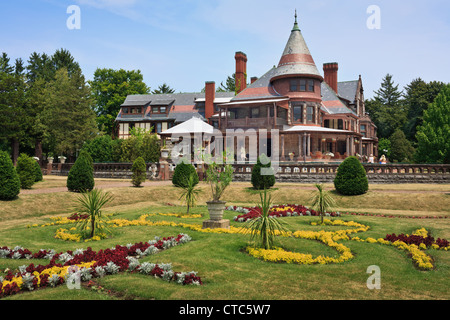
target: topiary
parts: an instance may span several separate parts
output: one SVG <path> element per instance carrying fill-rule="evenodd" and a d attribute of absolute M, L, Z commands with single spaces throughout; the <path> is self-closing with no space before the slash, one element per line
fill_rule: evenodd
<path fill-rule="evenodd" d="M 0 200 L 12 200 L 17 197 L 20 192 L 20 179 L 18 175 L 11 159 L 10 158 L 8 153 L 4 151 L 0 151 Z"/>
<path fill-rule="evenodd" d="M 175 167 L 174 173 L 172 178 L 172 182 L 175 186 L 183 188 L 187 188 L 187 180 L 192 173 L 193 176 L 193 180 L 194 186 L 198 184 L 199 180 L 199 178 L 195 168 L 193 165 L 183 160 Z"/>
<path fill-rule="evenodd" d="M 368 190 L 368 179 L 364 168 L 358 159 L 354 156 L 347 157 L 339 166 L 337 173 L 334 180 L 334 185 L 337 192 L 343 195 L 358 195 L 366 193 Z"/>
<path fill-rule="evenodd" d="M 17 160 L 16 170 L 20 180 L 20 185 L 22 189 L 30 189 L 35 182 L 36 175 L 35 174 L 35 160 L 24 153 L 20 154 L 20 155 Z"/>
<path fill-rule="evenodd" d="M 271 170 L 271 163 L 269 158 L 264 154 L 263 154 L 257 158 L 257 163 L 253 166 L 252 171 L 251 178 L 251 182 L 254 188 L 258 190 L 267 189 L 271 188 L 275 183 L 275 176 L 273 170 Z M 269 174 L 264 174 L 261 169 L 266 168 L 270 170 Z"/>
<path fill-rule="evenodd" d="M 146 177 L 146 164 L 143 158 L 142 157 L 137 157 L 133 163 L 132 168 L 133 175 L 132 173 L 132 182 L 133 186 L 138 187 L 142 184 L 141 183 L 145 181 Z"/>
<path fill-rule="evenodd" d="M 35 161 L 34 167 L 35 177 L 35 182 L 38 182 L 43 180 L 43 176 L 41 168 L 38 162 L 39 161 Z"/>
<path fill-rule="evenodd" d="M 85 153 L 81 153 L 77 159 L 74 164 L 71 168 L 68 175 L 67 182 L 67 187 L 69 191 L 76 192 L 82 192 L 91 191 L 94 187 L 95 181 L 94 183 L 92 160 Z"/>

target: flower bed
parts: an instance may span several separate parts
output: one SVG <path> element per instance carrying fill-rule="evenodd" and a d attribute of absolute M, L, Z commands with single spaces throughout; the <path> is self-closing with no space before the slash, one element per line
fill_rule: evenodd
<path fill-rule="evenodd" d="M 302 205 L 292 204 L 277 205 L 272 206 L 270 210 L 269 215 L 273 217 L 303 216 L 320 216 L 316 211 Z M 236 216 L 233 219 L 238 222 L 244 222 L 248 220 L 253 219 L 261 215 L 261 210 L 258 206 L 252 207 L 247 207 L 229 206 L 225 209 L 227 210 L 239 212 L 244 214 Z M 331 212 L 324 215 L 334 217 L 340 216 L 340 212 Z"/>
<path fill-rule="evenodd" d="M 191 284 L 202 285 L 201 278 L 194 272 L 173 272 L 171 264 L 154 264 L 146 262 L 140 263 L 138 258 L 165 250 L 177 245 L 185 243 L 192 239 L 186 234 L 180 234 L 176 237 L 156 238 L 148 242 L 131 244 L 125 246 L 117 245 L 113 248 L 101 250 L 97 252 L 88 247 L 86 250 L 80 249 L 57 254 L 54 250 L 40 250 L 35 253 L 21 247 L 16 247 L 12 249 L 5 247 L 0 248 L 0 258 L 23 259 L 50 259 L 50 264 L 36 266 L 32 263 L 27 266 L 21 266 L 16 274 L 9 270 L 4 279 L 0 276 L 0 297 L 8 296 L 23 290 L 33 290 L 38 288 L 53 287 L 77 278 L 81 281 L 87 281 L 95 277 L 99 277 L 124 271 L 134 272 L 153 276 L 168 281 L 173 281 L 184 285 Z"/>

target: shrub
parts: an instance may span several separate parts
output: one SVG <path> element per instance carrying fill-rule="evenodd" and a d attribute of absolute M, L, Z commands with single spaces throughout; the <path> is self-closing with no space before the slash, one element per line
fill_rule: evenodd
<path fill-rule="evenodd" d="M 11 200 L 15 198 L 20 192 L 20 179 L 18 175 L 11 159 L 10 158 L 8 153 L 0 150 L 0 200 Z"/>
<path fill-rule="evenodd" d="M 99 136 L 91 140 L 86 141 L 82 148 L 84 150 L 88 152 L 92 158 L 94 162 L 108 162 L 112 161 L 112 138 L 108 135 L 102 135 L 104 136 Z"/>
<path fill-rule="evenodd" d="M 354 156 L 350 156 L 343 161 L 339 166 L 338 171 L 334 180 L 334 185 L 337 192 L 343 195 L 358 195 L 366 193 L 368 190 L 368 181 L 365 170 L 359 160 Z"/>
<path fill-rule="evenodd" d="M 67 182 L 67 187 L 69 191 L 76 192 L 82 192 L 91 191 L 94 187 L 94 182 L 92 160 L 85 152 L 81 152 L 79 156 L 70 170 L 68 175 Z"/>
<path fill-rule="evenodd" d="M 251 177 L 251 182 L 254 188 L 258 190 L 267 189 L 271 188 L 275 183 L 275 176 L 271 167 L 271 163 L 269 159 L 266 155 L 262 154 L 257 160 L 257 163 L 253 167 Z M 270 170 L 272 174 L 262 174 L 261 171 L 262 168 L 266 168 Z"/>
<path fill-rule="evenodd" d="M 192 174 L 193 176 L 193 180 L 194 186 L 198 184 L 199 180 L 199 178 L 195 168 L 192 164 L 188 163 L 183 160 L 175 167 L 174 173 L 172 178 L 172 182 L 175 186 L 183 188 L 187 187 L 187 181 L 188 177 Z"/>
<path fill-rule="evenodd" d="M 35 161 L 34 167 L 35 173 L 35 182 L 38 182 L 43 180 L 43 176 L 40 165 L 39 165 L 38 161 Z"/>
<path fill-rule="evenodd" d="M 132 182 L 133 186 L 138 187 L 145 181 L 146 177 L 146 164 L 143 158 L 139 157 L 134 160 L 132 167 Z"/>
<path fill-rule="evenodd" d="M 20 181 L 20 185 L 22 189 L 30 189 L 35 182 L 35 163 L 36 161 L 31 157 L 23 153 L 18 157 L 17 162 L 16 170 L 19 176 Z"/>

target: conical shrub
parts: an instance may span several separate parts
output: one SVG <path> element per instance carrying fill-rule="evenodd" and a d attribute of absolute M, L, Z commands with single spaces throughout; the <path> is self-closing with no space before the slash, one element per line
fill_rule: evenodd
<path fill-rule="evenodd" d="M 20 180 L 12 161 L 9 156 L 7 152 L 3 151 L 0 151 L 0 200 L 11 200 L 15 199 L 20 192 Z"/>
<path fill-rule="evenodd" d="M 81 152 L 79 156 L 72 167 L 69 172 L 67 180 L 67 187 L 69 191 L 76 192 L 82 192 L 91 191 L 94 187 L 95 182 L 94 181 L 92 159 Z"/>
<path fill-rule="evenodd" d="M 132 167 L 132 182 L 133 186 L 138 187 L 145 181 L 146 177 L 146 165 L 144 159 L 141 157 L 139 157 L 134 160 Z"/>
<path fill-rule="evenodd" d="M 190 175 L 193 175 L 193 182 L 194 186 L 198 184 L 199 180 L 199 178 L 195 168 L 192 164 L 181 161 L 175 168 L 174 173 L 172 178 L 172 182 L 175 186 L 179 187 L 184 188 L 188 187 L 187 179 L 189 179 Z"/>
<path fill-rule="evenodd" d="M 16 170 L 20 180 L 20 185 L 22 189 L 30 189 L 35 182 L 36 177 L 35 164 L 36 161 L 31 157 L 23 153 L 21 153 L 17 160 Z"/>
<path fill-rule="evenodd" d="M 366 193 L 368 190 L 368 179 L 364 168 L 358 159 L 354 156 L 350 156 L 345 159 L 340 165 L 337 173 L 334 180 L 334 185 L 337 192 L 343 195 L 358 195 Z"/>
<path fill-rule="evenodd" d="M 261 156 L 257 158 L 257 163 L 253 167 L 251 177 L 251 182 L 254 188 L 258 190 L 268 189 L 272 187 L 275 183 L 275 176 L 272 170 L 272 174 L 262 174 L 260 169 L 264 168 L 271 169 L 271 163 L 269 159 L 266 155 L 262 154 Z M 262 163 L 261 159 L 263 160 Z"/>
<path fill-rule="evenodd" d="M 43 176 L 41 168 L 38 162 L 39 161 L 35 161 L 34 167 L 35 175 L 35 182 L 38 182 L 43 180 Z"/>

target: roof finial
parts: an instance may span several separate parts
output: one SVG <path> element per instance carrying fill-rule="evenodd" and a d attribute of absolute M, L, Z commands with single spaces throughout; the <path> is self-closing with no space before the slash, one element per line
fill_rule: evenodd
<path fill-rule="evenodd" d="M 297 11 L 295 8 L 295 21 L 294 26 L 292 30 L 293 31 L 300 31 L 297 20 Z"/>

